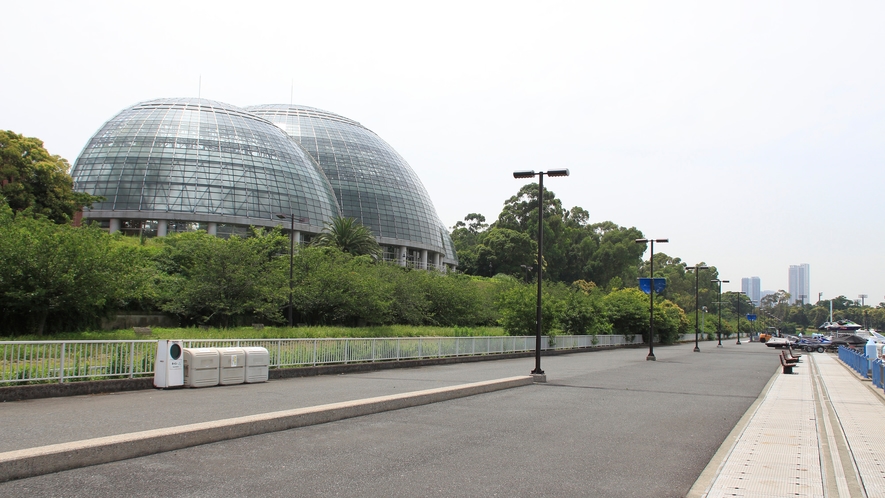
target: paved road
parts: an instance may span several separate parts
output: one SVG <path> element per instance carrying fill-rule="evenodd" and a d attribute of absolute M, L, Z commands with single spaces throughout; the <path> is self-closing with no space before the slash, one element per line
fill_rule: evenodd
<path fill-rule="evenodd" d="M 757 343 L 729 344 L 720 350 L 705 342 L 700 353 L 692 353 L 693 344 L 656 348 L 657 362 L 645 362 L 646 351 L 638 349 L 604 351 L 542 358 L 549 383 L 534 385 L 332 423 L 211 444 L 193 448 L 0 484 L 0 496 L 374 496 L 576 496 L 649 497 L 684 496 L 731 430 L 779 367 L 773 351 Z M 306 399 L 334 399 L 334 385 L 365 398 L 394 385 L 425 388 L 528 373 L 534 359 L 521 359 L 273 382 Z M 247 387 L 230 396 L 228 387 L 202 390 L 197 395 L 215 398 L 214 406 L 244 405 L 252 398 Z M 140 409 L 139 397 L 164 395 L 154 391 L 123 396 L 134 412 Z M 177 418 L 197 420 L 206 415 L 202 412 Z M 0 408 L 6 420 L 7 405 Z"/>

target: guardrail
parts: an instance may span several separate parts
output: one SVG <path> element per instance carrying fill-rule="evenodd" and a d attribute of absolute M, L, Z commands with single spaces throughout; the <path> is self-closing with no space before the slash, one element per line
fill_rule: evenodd
<path fill-rule="evenodd" d="M 499 354 L 535 351 L 535 336 L 479 336 L 473 337 L 357 338 L 301 339 L 182 340 L 184 348 L 213 347 L 265 347 L 270 355 L 270 368 L 281 368 L 384 361 L 389 361 Z M 0 385 L 14 385 L 43 382 L 57 382 L 153 376 L 157 340 L 130 340 L 126 341 L 0 341 Z M 598 347 L 629 344 L 625 335 L 573 336 L 560 335 L 552 337 L 542 336 L 541 350 L 557 350 Z M 642 336 L 636 335 L 630 344 L 642 344 Z"/>
<path fill-rule="evenodd" d="M 862 376 L 865 378 L 869 378 L 870 363 L 867 357 L 863 354 L 850 348 L 843 346 L 839 346 L 839 359 Z"/>
<path fill-rule="evenodd" d="M 885 362 L 882 361 L 882 359 L 877 359 L 873 361 L 872 368 L 872 381 L 873 385 L 879 388 L 885 388 Z"/>

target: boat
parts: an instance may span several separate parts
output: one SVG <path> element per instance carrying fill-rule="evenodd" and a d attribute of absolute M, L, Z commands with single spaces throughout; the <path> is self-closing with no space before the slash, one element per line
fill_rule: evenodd
<path fill-rule="evenodd" d="M 853 332 L 862 329 L 863 326 L 850 320 L 839 320 L 834 322 L 825 322 L 817 328 L 820 330 L 825 330 L 832 334 L 845 333 Z"/>

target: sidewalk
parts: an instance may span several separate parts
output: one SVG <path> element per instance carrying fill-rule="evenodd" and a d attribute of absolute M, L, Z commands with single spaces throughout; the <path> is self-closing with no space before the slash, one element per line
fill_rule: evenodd
<path fill-rule="evenodd" d="M 792 375 L 778 373 L 728 437 L 689 493 L 689 497 L 776 497 L 793 496 L 816 497 L 885 497 L 885 436 L 880 423 L 885 419 L 885 396 L 842 364 L 835 354 L 804 354 L 801 362 Z"/>

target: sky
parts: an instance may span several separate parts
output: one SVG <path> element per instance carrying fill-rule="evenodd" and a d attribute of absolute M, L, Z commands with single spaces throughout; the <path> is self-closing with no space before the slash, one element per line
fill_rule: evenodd
<path fill-rule="evenodd" d="M 512 178 L 513 171 L 569 168 L 570 177 L 546 179 L 545 184 L 569 208 L 579 205 L 590 213 L 590 222 L 610 221 L 641 230 L 646 237 L 670 239 L 654 249 L 687 262 L 717 266 L 726 290 L 740 290 L 741 277 L 760 276 L 763 290 L 788 289 L 788 266 L 808 263 L 813 298 L 867 295 L 866 304 L 885 302 L 885 195 L 885 3 L 878 1 L 573 1 L 448 1 L 164 1 L 33 1 L 4 3 L 0 41 L 6 54 L 0 68 L 0 128 L 42 139 L 49 151 L 73 162 L 94 133 L 117 113 L 145 99 L 198 96 L 239 106 L 287 102 L 316 107 L 354 119 L 381 136 L 408 161 L 429 192 L 442 221 L 449 227 L 473 212 L 495 221 L 505 201 L 527 182 Z"/>

